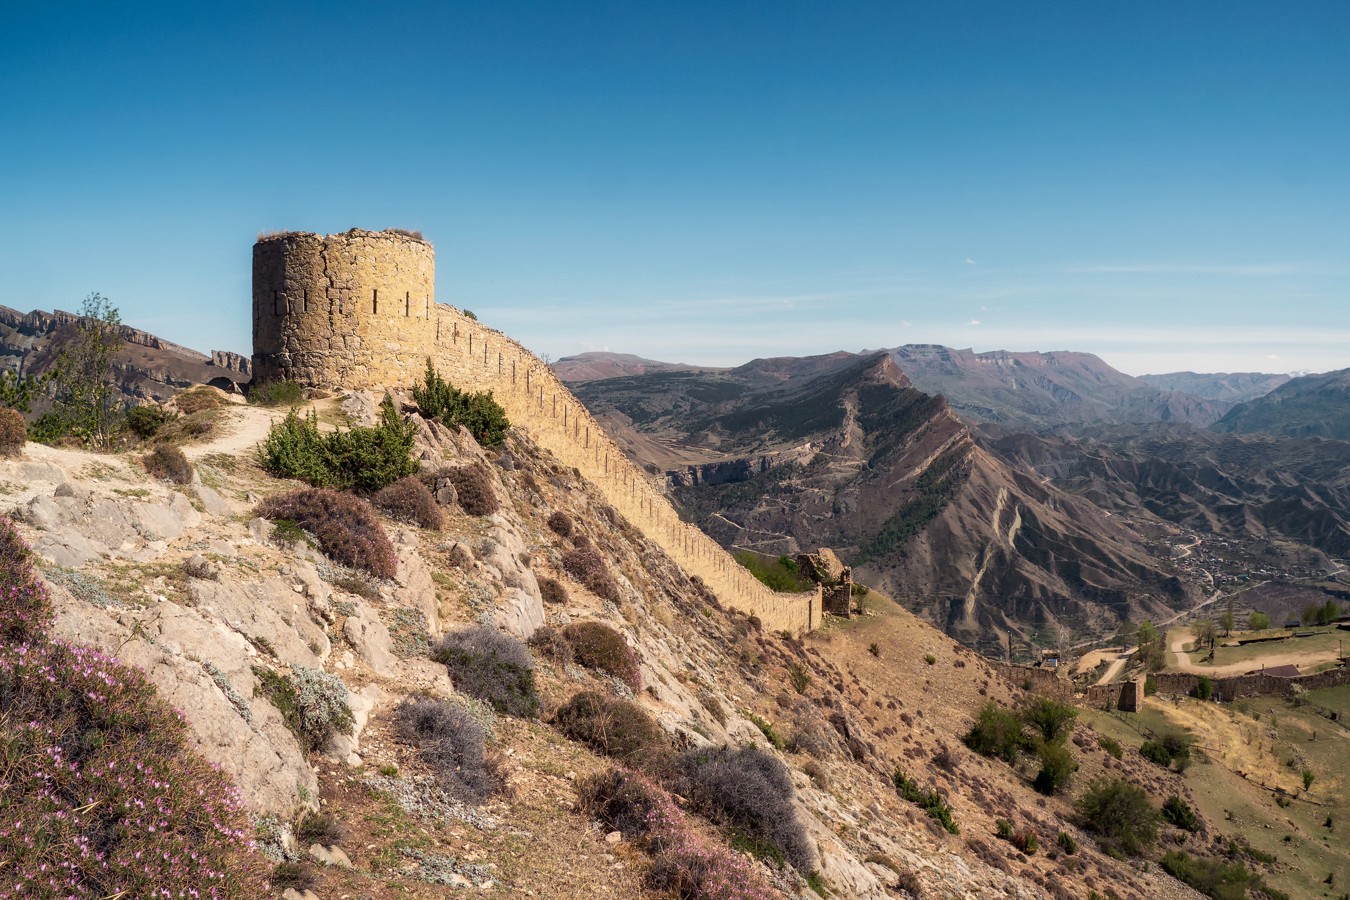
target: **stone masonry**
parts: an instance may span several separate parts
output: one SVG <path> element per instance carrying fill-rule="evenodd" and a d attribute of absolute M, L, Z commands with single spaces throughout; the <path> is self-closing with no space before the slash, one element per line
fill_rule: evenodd
<path fill-rule="evenodd" d="M 699 576 L 727 605 L 759 618 L 766 629 L 801 633 L 821 624 L 821 593 L 781 594 L 767 589 L 701 530 L 681 520 L 656 482 L 632 464 L 546 364 L 512 340 L 454 308 L 434 301 L 434 253 L 428 242 L 402 232 L 353 231 L 335 235 L 289 233 L 261 238 L 253 247 L 254 380 L 291 379 L 309 387 L 331 389 L 406 388 L 420 381 L 428 358 L 448 381 L 465 390 L 490 391 L 512 421 L 565 464 L 579 469 L 620 513 L 658 544 L 691 575 Z"/>

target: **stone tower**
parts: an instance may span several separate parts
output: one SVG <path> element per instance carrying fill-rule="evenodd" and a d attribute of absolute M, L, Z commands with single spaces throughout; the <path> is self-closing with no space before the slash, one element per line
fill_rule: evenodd
<path fill-rule="evenodd" d="M 261 237 L 253 248 L 253 379 L 257 383 L 287 378 L 312 387 L 355 389 L 412 384 L 423 374 L 426 359 L 435 355 L 438 321 L 434 297 L 434 252 L 430 243 L 408 232 L 354 230 L 325 236 L 299 231 Z"/>

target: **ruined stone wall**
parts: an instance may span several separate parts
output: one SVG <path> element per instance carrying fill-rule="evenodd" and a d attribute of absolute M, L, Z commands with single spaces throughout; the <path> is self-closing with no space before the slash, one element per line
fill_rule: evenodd
<path fill-rule="evenodd" d="M 403 233 L 354 230 L 324 237 L 307 233 L 288 233 L 260 239 L 253 248 L 253 378 L 258 382 L 287 378 L 316 387 L 364 387 L 407 384 L 420 375 L 435 346 L 434 255 L 430 243 Z"/>
<path fill-rule="evenodd" d="M 409 387 L 420 380 L 428 357 L 447 380 L 466 391 L 491 391 L 512 422 L 565 464 L 579 469 L 620 513 L 665 550 L 687 573 L 700 577 L 725 604 L 759 618 L 766 629 L 799 633 L 817 628 L 821 620 L 821 591 L 785 595 L 767 589 L 703 531 L 683 521 L 651 477 L 634 466 L 583 406 L 544 363 L 508 337 L 432 299 L 433 258 L 430 244 L 398 235 L 356 231 L 324 238 L 301 233 L 258 241 L 254 254 L 254 367 L 257 380 L 288 378 L 309 386 L 352 389 Z M 416 303 L 418 285 L 424 286 L 425 306 Z M 393 294 L 394 308 L 385 307 L 386 290 Z"/>
<path fill-rule="evenodd" d="M 1337 668 L 1309 675 L 1285 677 L 1254 673 L 1244 675 L 1211 678 L 1214 699 L 1227 702 L 1248 697 L 1286 694 L 1296 685 L 1306 690 L 1350 684 L 1350 668 Z M 1158 694 L 1166 696 L 1189 695 L 1197 688 L 1200 676 L 1194 674 L 1168 673 L 1153 675 Z M 1118 684 L 1090 686 L 1078 699 L 1081 704 L 1088 707 L 1105 709 L 1120 708 L 1122 686 Z"/>

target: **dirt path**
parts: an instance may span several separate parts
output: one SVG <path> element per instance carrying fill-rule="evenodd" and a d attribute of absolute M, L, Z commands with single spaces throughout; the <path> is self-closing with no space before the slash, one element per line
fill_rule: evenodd
<path fill-rule="evenodd" d="M 1112 683 L 1125 666 L 1132 654 L 1138 650 L 1137 646 L 1126 651 L 1122 651 L 1120 656 L 1113 661 L 1097 682 L 1100 685 Z"/>
<path fill-rule="evenodd" d="M 1175 663 L 1169 663 L 1168 670 L 1183 673 L 1225 676 L 1245 674 L 1283 665 L 1295 665 L 1301 668 L 1318 663 L 1333 661 L 1338 657 L 1335 650 L 1296 651 L 1266 655 L 1256 660 L 1250 660 L 1222 665 L 1200 665 L 1193 662 L 1190 655 L 1181 648 L 1195 639 L 1190 629 L 1176 629 L 1170 633 L 1168 651 L 1176 657 Z"/>

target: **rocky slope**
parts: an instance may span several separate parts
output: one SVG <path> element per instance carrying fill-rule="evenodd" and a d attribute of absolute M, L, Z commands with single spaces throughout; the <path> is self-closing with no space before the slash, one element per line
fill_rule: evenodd
<path fill-rule="evenodd" d="M 1217 432 L 1246 434 L 1261 433 L 1294 437 L 1321 437 L 1344 441 L 1350 440 L 1350 368 L 1292 379 L 1263 396 L 1234 407 L 1211 427 Z"/>
<path fill-rule="evenodd" d="M 976 706 L 988 697 L 1012 704 L 1019 694 L 971 653 L 878 596 L 872 616 L 795 642 L 761 632 L 745 617 L 728 612 L 600 499 L 595 489 L 514 432 L 505 447 L 487 455 L 466 434 L 419 422 L 419 453 L 427 466 L 474 464 L 483 467 L 501 509 L 476 517 L 451 504 L 444 531 L 426 531 L 386 521 L 397 547 L 398 575 L 387 583 L 358 578 L 302 544 L 289 544 L 251 512 L 258 498 L 296 485 L 267 477 L 254 464 L 253 448 L 277 413 L 227 404 L 208 443 L 188 447 L 195 481 L 181 488 L 150 479 L 132 452 L 111 457 L 30 445 L 21 459 L 0 461 L 0 489 L 39 555 L 59 608 L 59 633 L 134 661 L 187 717 L 199 748 L 240 783 L 270 852 L 307 860 L 316 893 L 289 891 L 285 896 L 440 897 L 454 884 L 514 897 L 660 897 L 644 883 L 649 859 L 625 841 L 607 838 L 577 806 L 577 782 L 609 764 L 545 724 L 554 708 L 581 689 L 623 693 L 619 683 L 575 666 L 536 660 L 545 709 L 538 720 L 497 718 L 491 752 L 502 787 L 480 807 L 454 801 L 433 789 L 416 755 L 391 730 L 392 709 L 410 693 L 457 696 L 444 668 L 426 659 L 426 645 L 448 630 L 483 621 L 524 637 L 539 627 L 593 619 L 621 631 L 638 654 L 645 688 L 637 698 L 677 747 L 755 744 L 791 766 L 797 809 L 817 853 L 824 887 L 846 897 L 1080 897 L 1109 887 L 1124 897 L 1196 896 L 1160 873 L 1141 871 L 1100 854 L 1074 823 L 1066 798 L 1039 799 L 1016 769 L 969 755 L 955 744 Z M 325 671 L 345 682 L 356 728 L 317 753 L 306 753 L 262 691 L 264 676 L 301 667 Z M 563 538 L 545 522 L 555 512 L 566 512 L 616 575 L 618 602 L 602 600 L 564 574 L 559 558 L 578 537 Z M 1137 761 L 1115 762 L 1079 727 L 1080 780 L 1123 769 L 1158 792 L 1180 790 L 1175 779 Z M 948 797 L 962 833 L 950 836 L 890 787 L 896 765 Z M 1026 856 L 992 837 L 995 816 L 1035 829 L 1048 847 L 1061 829 L 1079 836 L 1079 853 Z M 338 834 L 306 849 L 291 826 L 300 810 L 318 807 L 338 822 Z M 545 576 L 566 583 L 567 602 L 544 606 L 538 585 Z M 772 748 L 751 714 L 794 737 L 791 752 Z M 798 879 L 765 869 L 784 896 L 815 897 Z M 345 408 L 360 421 L 373 408 L 371 398 L 357 398 Z M 331 402 L 318 410 L 326 421 L 343 417 Z"/>
<path fill-rule="evenodd" d="M 1205 426 L 1217 420 L 1231 405 L 1231 401 L 1208 399 L 1171 389 L 1161 389 L 1147 381 L 1119 372 L 1094 355 L 1077 352 L 983 352 L 917 343 L 886 350 L 920 390 L 946 396 L 957 413 L 971 421 L 992 424 L 1010 431 L 1034 431 L 1086 423 L 1185 422 Z"/>
<path fill-rule="evenodd" d="M 1206 399 L 1234 403 L 1249 401 L 1261 397 L 1290 380 L 1292 376 L 1285 374 L 1259 373 L 1210 373 L 1177 372 L 1163 374 L 1138 376 L 1140 380 L 1164 391 L 1179 392 Z"/>
<path fill-rule="evenodd" d="M 1086 430 L 1080 437 L 1017 435 L 994 441 L 990 447 L 1001 456 L 1029 467 L 1064 489 L 1116 513 L 1142 508 L 1163 519 L 1201 534 L 1310 548 L 1326 557 L 1350 556 L 1350 443 L 1312 438 L 1278 438 L 1261 435 L 1221 435 L 1188 427 L 1155 425 L 1143 428 L 1121 426 Z"/>
<path fill-rule="evenodd" d="M 1006 648 L 1009 637 L 1034 644 L 1110 631 L 1122 620 L 1157 615 L 1187 600 L 1188 588 L 1145 551 L 1129 524 L 984 452 L 944 400 L 916 390 L 888 352 L 864 357 L 843 353 L 819 357 L 759 360 L 729 371 L 662 373 L 586 382 L 575 391 L 627 451 L 647 466 L 670 469 L 674 495 L 696 522 L 726 546 L 777 554 L 830 545 L 863 576 L 952 634 L 995 653 Z"/>

